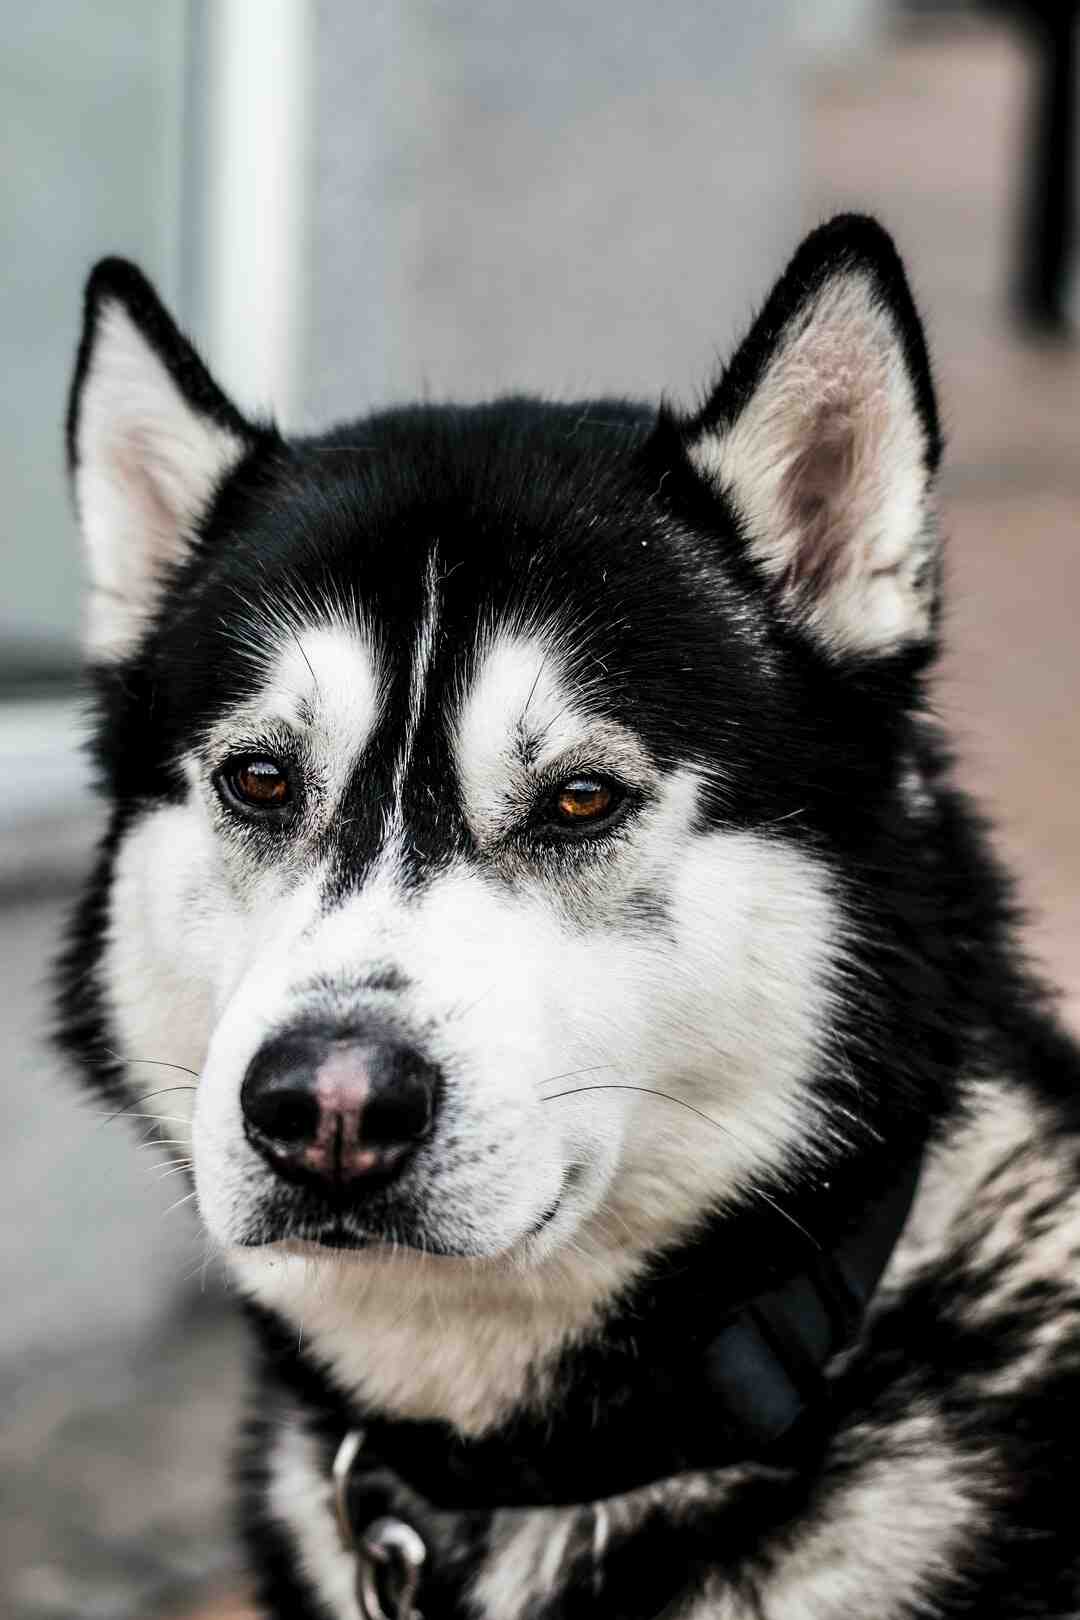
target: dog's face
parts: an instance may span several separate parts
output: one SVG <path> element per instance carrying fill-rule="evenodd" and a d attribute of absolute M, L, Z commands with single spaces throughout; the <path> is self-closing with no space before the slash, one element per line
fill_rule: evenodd
<path fill-rule="evenodd" d="M 101 690 L 100 756 L 116 814 L 88 932 L 80 1041 L 101 1075 L 191 1139 L 199 1207 L 212 1236 L 234 1251 L 280 1245 L 325 1263 L 395 1244 L 471 1261 L 508 1255 L 526 1268 L 657 1246 L 716 1204 L 766 1191 L 860 1127 L 826 1083 L 861 925 L 842 883 L 846 851 L 904 808 L 906 717 L 932 637 L 937 569 L 928 495 L 939 447 L 924 349 L 901 271 L 882 232 L 857 220 L 829 226 L 805 244 L 704 410 L 683 420 L 605 404 L 557 408 L 519 399 L 473 410 L 431 407 L 381 415 L 315 440 L 289 441 L 246 422 L 222 396 L 134 270 L 108 262 L 93 277 L 69 427 L 75 488 L 90 561 L 89 643 Z M 164 1062 L 193 1069 L 198 1087 L 173 1092 Z"/>

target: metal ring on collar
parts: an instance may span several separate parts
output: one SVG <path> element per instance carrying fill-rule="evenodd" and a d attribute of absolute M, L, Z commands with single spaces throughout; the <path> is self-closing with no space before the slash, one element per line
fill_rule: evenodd
<path fill-rule="evenodd" d="M 337 1450 L 332 1466 L 332 1477 L 334 1492 L 334 1502 L 338 1528 L 344 1548 L 351 1551 L 355 1549 L 356 1539 L 348 1508 L 348 1486 L 353 1465 L 364 1444 L 365 1434 L 364 1429 L 354 1429 L 347 1432 Z"/>
<path fill-rule="evenodd" d="M 413 1528 L 400 1519 L 385 1517 L 372 1521 L 360 1539 L 358 1551 L 357 1592 L 364 1620 L 422 1620 L 414 1604 L 427 1551 L 423 1540 Z"/>

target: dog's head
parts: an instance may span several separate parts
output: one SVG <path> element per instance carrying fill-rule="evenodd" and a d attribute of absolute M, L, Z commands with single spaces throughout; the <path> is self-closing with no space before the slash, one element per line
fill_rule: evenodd
<path fill-rule="evenodd" d="M 708 1209 L 768 1191 L 857 1144 L 898 1100 L 866 1084 L 876 1053 L 908 1011 L 875 1001 L 880 974 L 862 968 L 892 927 L 879 853 L 911 848 L 920 802 L 910 723 L 935 631 L 939 562 L 930 495 L 940 444 L 922 332 L 893 245 L 873 222 L 849 217 L 822 228 L 804 243 L 702 410 L 688 416 L 605 403 L 553 406 L 529 400 L 387 412 L 309 440 L 246 421 L 217 387 L 134 268 L 108 260 L 92 276 L 70 416 L 70 462 L 91 575 L 87 638 L 100 698 L 98 753 L 113 823 L 67 974 L 68 1033 L 104 1083 L 191 1136 L 199 1207 L 212 1235 L 233 1251 L 279 1244 L 337 1264 L 336 1250 L 404 1245 L 471 1261 L 509 1255 L 535 1270 L 556 1257 L 637 1254 L 675 1236 Z"/>

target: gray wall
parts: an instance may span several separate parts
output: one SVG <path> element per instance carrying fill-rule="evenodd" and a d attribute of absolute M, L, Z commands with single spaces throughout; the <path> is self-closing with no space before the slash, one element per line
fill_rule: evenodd
<path fill-rule="evenodd" d="M 176 291 L 186 10 L 184 0 L 94 0 L 36 0 L 32 5 L 5 7 L 0 73 L 3 140 L 0 144 L 0 262 L 3 266 L 0 331 L 5 383 L 0 395 L 0 483 L 3 489 L 3 591 L 0 595 L 0 651 L 43 657 L 73 641 L 78 613 L 79 568 L 63 473 L 61 438 L 64 402 L 79 326 L 82 281 L 93 259 L 111 251 L 137 258 L 171 295 Z"/>
<path fill-rule="evenodd" d="M 311 422 L 353 414 L 362 406 L 416 393 L 473 398 L 511 386 L 566 394 L 694 392 L 794 242 L 801 180 L 802 126 L 786 0 L 660 6 L 649 0 L 591 7 L 572 0 L 375 1 L 358 7 L 317 0 L 310 263 L 311 311 L 306 408 Z"/>
<path fill-rule="evenodd" d="M 511 387 L 554 392 L 690 393 L 698 387 L 793 241 L 800 185 L 800 117 L 787 0 L 658 6 L 646 0 L 606 6 L 531 0 L 310 0 L 313 44 L 302 421 L 313 424 L 417 393 L 473 398 Z M 43 0 L 7 16 L 0 82 L 4 119 L 0 240 L 5 268 L 0 330 L 7 380 L 0 406 L 0 474 L 5 492 L 0 656 L 50 658 L 72 647 L 78 616 L 79 563 L 63 480 L 60 429 L 86 267 L 101 253 L 117 250 L 139 260 L 197 333 L 206 331 L 205 249 L 207 170 L 207 19 L 216 0 Z"/>

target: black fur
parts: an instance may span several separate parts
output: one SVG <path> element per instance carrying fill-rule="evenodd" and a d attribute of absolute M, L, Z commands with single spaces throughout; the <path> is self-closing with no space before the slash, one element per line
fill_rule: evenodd
<path fill-rule="evenodd" d="M 429 1618 L 461 1612 L 464 1575 L 497 1553 L 508 1519 L 492 1523 L 489 1509 L 523 1500 L 549 1504 L 553 1532 L 572 1515 L 560 1585 L 520 1615 L 646 1620 L 722 1579 L 754 1615 L 769 1616 L 769 1584 L 802 1523 L 838 1511 L 874 1430 L 887 1450 L 905 1412 L 931 1410 L 945 1446 L 965 1460 L 992 1450 L 980 1531 L 956 1568 L 927 1570 L 922 1612 L 935 1616 L 1063 1616 L 1080 1613 L 1080 1549 L 1071 1506 L 1080 1315 L 1076 1280 L 1040 1277 L 987 1328 L 971 1307 L 992 1283 L 962 1248 L 938 1257 L 872 1319 L 795 1458 L 713 1473 L 733 1442 L 712 1429 L 696 1356 L 720 1315 L 793 1260 L 793 1221 L 826 1247 L 858 1223 L 869 1201 L 917 1144 L 957 1130 L 972 1078 L 1007 1073 L 1038 1102 L 1076 1172 L 1080 1066 L 1018 954 L 1012 899 L 969 804 L 950 786 L 948 757 L 925 713 L 932 640 L 884 655 L 835 656 L 778 611 L 729 502 L 695 471 L 685 448 L 703 428 L 730 422 L 751 395 L 779 339 L 830 274 L 863 272 L 893 319 L 925 434 L 927 471 L 936 471 L 942 444 L 923 333 L 893 244 L 872 221 L 844 217 L 806 241 L 707 403 L 690 419 L 609 400 L 559 407 L 520 397 L 471 408 L 429 406 L 386 412 L 312 439 L 290 441 L 240 420 L 134 269 L 108 260 L 91 277 L 68 431 L 73 438 L 102 300 L 122 300 L 192 406 L 242 438 L 250 451 L 218 495 L 138 652 L 96 675 L 100 720 L 95 751 L 114 820 L 60 971 L 64 1044 L 118 1103 L 128 1097 L 110 1036 L 98 959 L 115 852 L 139 806 L 183 797 L 176 756 L 259 675 L 234 633 L 249 598 L 358 600 L 396 658 L 382 720 L 330 838 L 337 897 L 362 884 L 378 844 L 378 807 L 407 700 L 409 639 L 433 542 L 437 542 L 445 608 L 406 804 L 412 884 L 423 887 L 454 858 L 482 862 L 453 789 L 434 801 L 423 784 L 454 779 L 438 707 L 466 673 L 476 618 L 559 618 L 607 714 L 630 725 L 660 765 L 725 762 L 702 812 L 711 826 L 768 831 L 826 859 L 860 944 L 845 957 L 829 1051 L 807 1083 L 850 1112 L 852 1067 L 860 1096 L 846 1151 L 783 1192 L 784 1217 L 761 1205 L 710 1220 L 652 1276 L 613 1304 L 594 1340 L 565 1353 L 544 1412 L 522 1412 L 460 1459 L 455 1435 L 354 1411 L 326 1371 L 266 1312 L 251 1311 L 262 1360 L 255 1420 L 244 1447 L 245 1525 L 269 1614 L 325 1620 L 282 1526 L 265 1518 L 266 1450 L 277 1412 L 298 1413 L 329 1461 L 344 1430 L 363 1419 L 374 1461 L 391 1458 L 407 1482 L 411 1444 L 446 1456 L 442 1486 L 426 1473 L 427 1503 L 398 1488 L 444 1555 L 422 1606 Z M 1072 1321 L 1053 1372 L 1011 1398 L 986 1396 L 987 1379 L 1013 1362 L 1033 1316 Z M 625 1497 L 602 1560 L 593 1560 L 594 1509 L 559 1505 Z M 664 927 L 662 895 L 642 894 L 642 915 Z M 920 784 L 916 808 L 902 786 L 911 774 Z M 1054 1203 L 1030 1219 L 1055 1221 Z"/>

